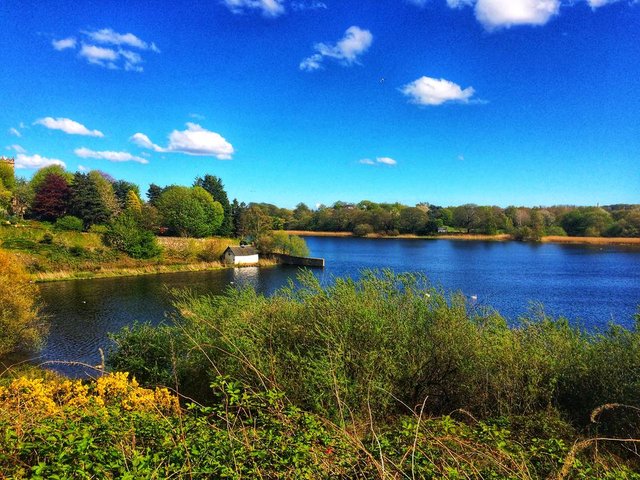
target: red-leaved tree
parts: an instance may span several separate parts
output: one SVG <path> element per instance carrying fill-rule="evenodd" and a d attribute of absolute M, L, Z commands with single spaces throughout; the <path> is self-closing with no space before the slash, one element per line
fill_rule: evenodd
<path fill-rule="evenodd" d="M 52 221 L 65 215 L 69 206 L 70 192 L 70 188 L 65 179 L 58 175 L 54 174 L 48 174 L 36 190 L 32 210 L 35 217 L 47 221 Z"/>

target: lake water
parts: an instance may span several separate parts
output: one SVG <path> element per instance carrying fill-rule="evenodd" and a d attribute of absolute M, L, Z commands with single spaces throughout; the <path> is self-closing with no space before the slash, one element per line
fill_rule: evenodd
<path fill-rule="evenodd" d="M 601 328 L 611 321 L 630 327 L 640 299 L 640 249 L 619 247 L 440 240 L 373 239 L 306 237 L 311 255 L 326 258 L 326 269 L 314 271 L 325 283 L 335 276 L 357 277 L 362 269 L 389 268 L 397 272 L 419 272 L 425 274 L 432 283 L 449 291 L 460 291 L 479 306 L 493 306 L 510 320 L 525 315 L 534 301 L 544 304 L 546 312 L 555 316 L 563 315 L 575 323 L 592 328 Z M 136 321 L 160 323 L 172 310 L 168 288 L 190 288 L 196 292 L 217 294 L 232 286 L 252 284 L 260 292 L 270 294 L 296 275 L 297 268 L 280 266 L 260 269 L 251 267 L 204 272 L 195 272 L 49 283 L 40 285 L 46 313 L 51 316 L 52 324 L 47 344 L 42 353 L 42 360 L 76 361 L 95 365 L 100 363 L 99 348 L 109 348 L 108 334 Z M 51 364 L 53 368 L 74 377 L 90 370 L 75 365 Z"/>

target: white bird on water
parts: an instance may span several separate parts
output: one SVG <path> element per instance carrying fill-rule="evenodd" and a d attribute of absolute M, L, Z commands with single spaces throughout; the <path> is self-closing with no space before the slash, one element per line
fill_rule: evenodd
<path fill-rule="evenodd" d="M 478 298 L 477 295 L 471 295 L 470 298 L 475 301 Z"/>

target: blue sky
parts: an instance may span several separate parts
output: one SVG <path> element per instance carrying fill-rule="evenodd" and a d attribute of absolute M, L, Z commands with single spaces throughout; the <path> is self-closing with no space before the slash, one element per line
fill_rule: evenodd
<path fill-rule="evenodd" d="M 640 2 L 633 0 L 214 0 L 189 2 L 93 0 L 74 1 L 4 0 L 0 6 L 0 57 L 4 69 L 0 79 L 0 154 L 15 156 L 22 176 L 30 177 L 38 166 L 62 161 L 69 170 L 99 169 L 147 188 L 148 184 L 190 184 L 195 176 L 210 173 L 222 177 L 230 197 L 291 207 L 302 201 L 311 206 L 364 199 L 405 203 L 522 205 L 640 203 Z"/>

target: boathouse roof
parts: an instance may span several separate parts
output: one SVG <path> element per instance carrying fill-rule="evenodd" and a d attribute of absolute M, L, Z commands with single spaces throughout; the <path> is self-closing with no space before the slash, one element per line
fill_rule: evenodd
<path fill-rule="evenodd" d="M 246 245 L 247 246 L 229 246 L 224 252 L 231 251 L 236 257 L 241 256 L 250 256 L 258 254 L 258 250 L 255 247 Z"/>

